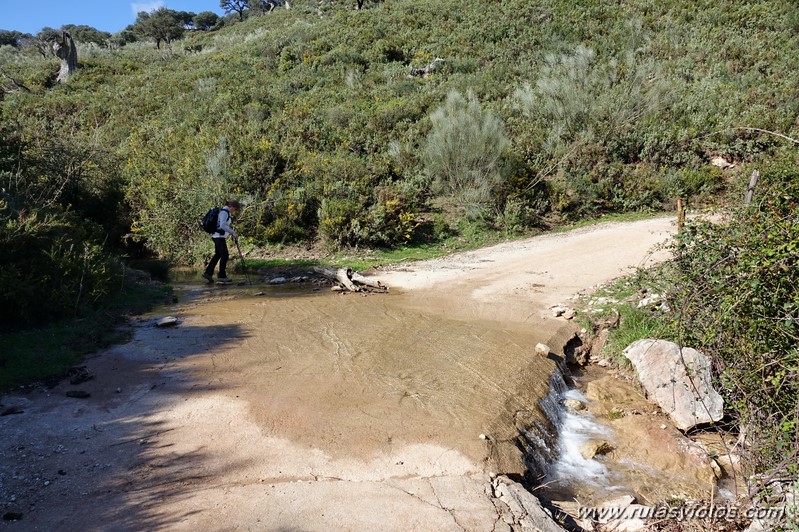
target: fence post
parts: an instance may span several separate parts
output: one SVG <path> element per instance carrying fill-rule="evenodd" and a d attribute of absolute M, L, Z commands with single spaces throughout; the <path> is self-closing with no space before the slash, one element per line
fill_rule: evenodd
<path fill-rule="evenodd" d="M 750 179 L 745 196 L 745 205 L 749 205 L 752 201 L 754 190 L 760 175 L 758 170 L 754 170 L 750 178 Z"/>
<path fill-rule="evenodd" d="M 677 229 L 678 233 L 681 232 L 685 222 L 685 209 L 682 197 L 677 197 Z"/>

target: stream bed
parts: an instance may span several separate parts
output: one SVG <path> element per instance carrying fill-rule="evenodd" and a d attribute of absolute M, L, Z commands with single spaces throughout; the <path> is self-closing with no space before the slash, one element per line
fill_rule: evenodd
<path fill-rule="evenodd" d="M 535 356 L 533 347 L 545 332 L 518 325 L 487 320 L 453 318 L 427 310 L 413 297 L 394 292 L 380 295 L 336 294 L 312 285 L 227 286 L 184 289 L 196 295 L 181 297 L 184 326 L 175 330 L 174 343 L 194 346 L 213 334 L 217 344 L 212 357 L 190 357 L 182 361 L 199 381 L 211 381 L 218 390 L 229 386 L 238 399 L 246 401 L 253 418 L 267 433 L 333 456 L 364 460 L 414 444 L 432 444 L 451 451 L 471 463 L 465 470 L 498 472 L 529 479 L 535 494 L 548 501 L 573 501 L 592 506 L 623 495 L 631 495 L 643 505 L 671 499 L 690 500 L 723 496 L 705 452 L 670 425 L 632 385 L 597 367 L 564 378 L 553 360 Z M 575 412 L 563 407 L 568 398 L 585 407 Z M 523 436 L 526 452 L 519 452 L 519 435 Z"/>

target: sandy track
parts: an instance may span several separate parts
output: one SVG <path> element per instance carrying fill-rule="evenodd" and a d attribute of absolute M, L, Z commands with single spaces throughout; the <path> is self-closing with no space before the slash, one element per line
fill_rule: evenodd
<path fill-rule="evenodd" d="M 493 530 L 499 519 L 488 490 L 490 471 L 520 473 L 520 456 L 513 443 L 515 413 L 534 408 L 538 398 L 545 393 L 553 362 L 531 356 L 533 344 L 567 334 L 571 325 L 550 316 L 546 309 L 581 291 L 663 257 L 649 253 L 674 230 L 668 219 L 605 224 L 567 233 L 548 235 L 380 272 L 376 275 L 393 290 L 388 296 L 336 296 L 279 291 L 256 297 L 251 289 L 204 292 L 199 300 L 185 298 L 179 306 L 164 310 L 181 318 L 177 329 L 155 329 L 153 316 L 138 321 L 134 340 L 86 361 L 96 378 L 77 387 L 92 393 L 89 399 L 65 399 L 69 384 L 1 398 L 4 407 L 17 406 L 23 413 L 0 417 L 0 510 L 22 513 L 21 521 L 1 521 L 0 526 L 22 530 L 184 529 L 353 530 Z"/>

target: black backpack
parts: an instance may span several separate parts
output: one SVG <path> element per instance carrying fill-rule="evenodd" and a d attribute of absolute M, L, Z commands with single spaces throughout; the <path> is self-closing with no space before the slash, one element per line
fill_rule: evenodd
<path fill-rule="evenodd" d="M 220 209 L 219 207 L 212 208 L 203 216 L 201 224 L 204 230 L 208 233 L 212 234 L 218 232 L 218 217 Z"/>

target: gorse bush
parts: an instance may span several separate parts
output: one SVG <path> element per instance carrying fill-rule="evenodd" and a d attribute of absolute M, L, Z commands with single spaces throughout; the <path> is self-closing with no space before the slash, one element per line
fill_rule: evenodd
<path fill-rule="evenodd" d="M 484 206 L 490 202 L 494 194 L 507 178 L 504 156 L 510 144 L 500 119 L 482 108 L 475 95 L 470 92 L 465 96 L 454 90 L 448 94 L 445 104 L 430 115 L 432 127 L 427 139 L 424 154 L 425 170 L 433 180 L 434 190 L 454 195 L 462 205 Z"/>

